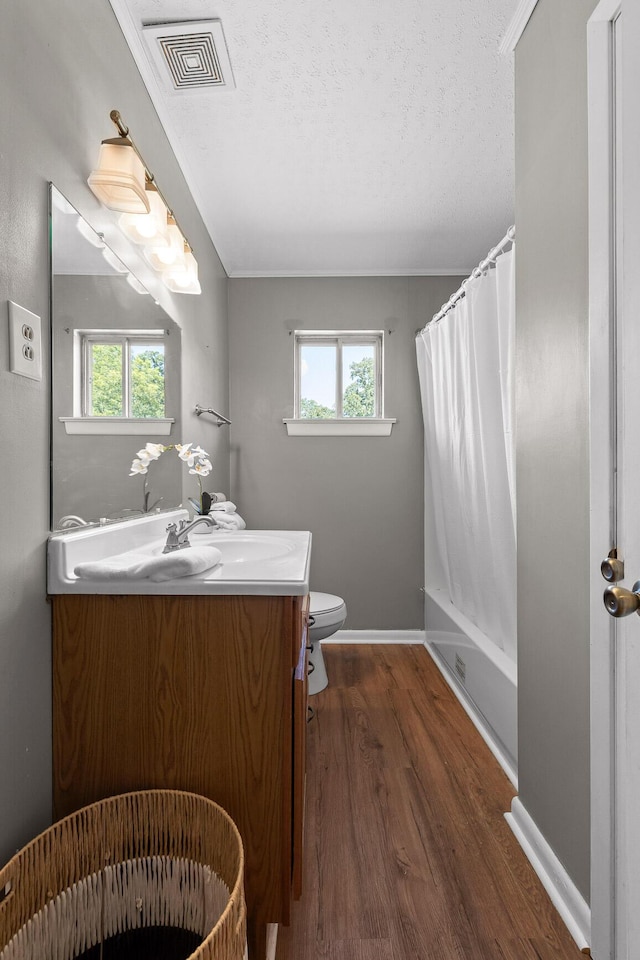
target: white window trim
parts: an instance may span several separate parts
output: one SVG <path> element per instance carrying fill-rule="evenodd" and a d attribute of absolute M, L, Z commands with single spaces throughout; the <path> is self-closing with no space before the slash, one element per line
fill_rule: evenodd
<path fill-rule="evenodd" d="M 81 404 L 80 415 L 84 418 L 95 418 L 87 412 L 91 408 L 92 400 L 91 380 L 89 374 L 91 363 L 91 345 L 96 344 L 107 344 L 111 343 L 122 345 L 122 404 L 126 414 L 121 418 L 131 420 L 136 419 L 127 413 L 131 400 L 130 394 L 131 386 L 130 353 L 129 348 L 131 343 L 137 343 L 147 346 L 159 341 L 164 346 L 164 331 L 151 330 L 147 331 L 118 331 L 86 330 L 79 332 L 81 343 Z M 95 419 L 107 419 L 101 417 Z"/>
<path fill-rule="evenodd" d="M 384 330 L 296 330 L 294 336 L 294 417 L 282 419 L 290 436 L 389 436 L 396 419 L 384 417 Z M 336 373 L 336 409 L 339 415 L 332 419 L 309 418 L 299 418 L 301 396 L 300 373 L 300 350 L 302 345 L 315 343 L 333 343 L 338 347 Z M 375 349 L 376 388 L 375 399 L 376 414 L 372 417 L 342 417 L 342 346 L 372 344 Z"/>
<path fill-rule="evenodd" d="M 300 419 L 286 418 L 282 420 L 286 427 L 288 436 L 319 437 L 378 437 L 387 436 L 391 434 L 393 424 L 397 422 L 395 418 L 345 418 L 341 420 L 331 420 L 308 418 Z"/>
<path fill-rule="evenodd" d="M 132 418 L 84 417 L 58 417 L 59 421 L 64 425 L 66 433 L 70 435 L 136 435 L 165 436 L 171 433 L 172 426 L 175 422 L 174 418 L 155 419 L 151 418 L 136 419 Z"/>
<path fill-rule="evenodd" d="M 165 341 L 166 333 L 165 329 L 75 329 L 74 334 L 73 373 L 73 416 L 62 416 L 57 419 L 64 425 L 66 433 L 72 435 L 152 435 L 165 436 L 170 434 L 175 418 L 92 417 L 85 414 L 88 397 L 88 388 L 86 384 L 86 358 L 87 344 L 92 340 L 101 342 L 120 341 L 127 339 L 147 340 L 149 342 L 156 340 Z"/>

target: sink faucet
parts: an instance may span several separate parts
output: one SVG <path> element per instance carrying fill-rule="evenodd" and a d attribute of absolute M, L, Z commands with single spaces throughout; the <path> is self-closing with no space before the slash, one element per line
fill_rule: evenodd
<path fill-rule="evenodd" d="M 168 525 L 166 529 L 168 537 L 162 553 L 168 553 L 191 546 L 188 536 L 189 532 L 196 526 L 201 523 L 205 523 L 214 528 L 216 523 L 210 515 L 199 515 L 189 522 L 180 519 L 179 526 L 172 522 Z"/>

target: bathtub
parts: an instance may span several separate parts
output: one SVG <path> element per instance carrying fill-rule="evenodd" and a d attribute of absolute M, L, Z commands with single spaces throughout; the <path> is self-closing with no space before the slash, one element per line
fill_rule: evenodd
<path fill-rule="evenodd" d="M 426 588 L 425 603 L 426 646 L 440 670 L 513 784 L 517 787 L 517 674 L 515 662 L 452 605 L 443 591 Z"/>

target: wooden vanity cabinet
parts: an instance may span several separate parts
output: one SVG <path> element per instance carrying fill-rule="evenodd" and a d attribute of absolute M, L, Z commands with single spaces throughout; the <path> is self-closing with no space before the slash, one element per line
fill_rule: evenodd
<path fill-rule="evenodd" d="M 266 596 L 167 596 L 55 595 L 53 602 L 54 807 L 58 819 L 95 800 L 119 793 L 148 788 L 172 788 L 200 793 L 218 802 L 235 820 L 244 841 L 246 864 L 245 882 L 252 958 L 263 958 L 266 948 L 266 923 L 289 923 L 292 894 L 300 895 L 306 751 L 307 689 L 306 630 L 309 598 Z"/>

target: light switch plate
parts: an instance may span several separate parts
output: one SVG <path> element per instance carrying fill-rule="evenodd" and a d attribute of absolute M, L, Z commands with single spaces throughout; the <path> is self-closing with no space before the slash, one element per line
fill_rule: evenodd
<path fill-rule="evenodd" d="M 42 377 L 41 324 L 41 318 L 16 303 L 9 301 L 9 344 L 10 370 L 15 374 L 39 381 Z"/>

